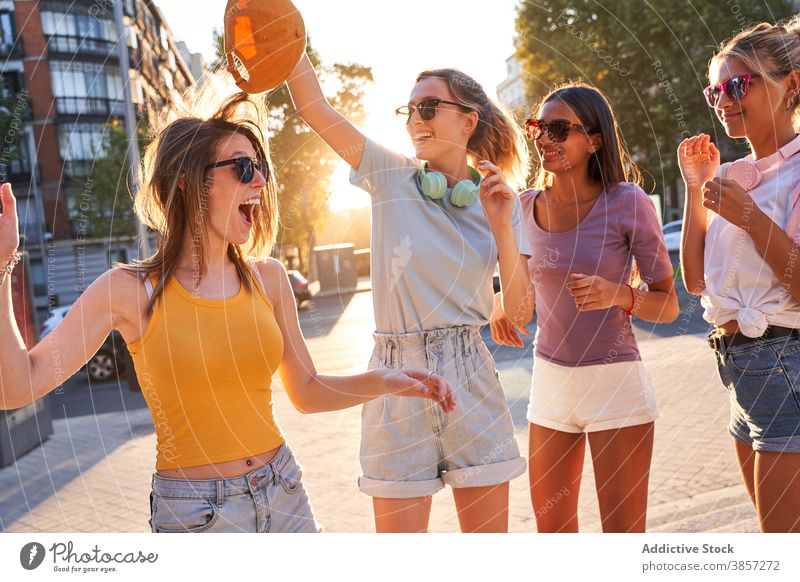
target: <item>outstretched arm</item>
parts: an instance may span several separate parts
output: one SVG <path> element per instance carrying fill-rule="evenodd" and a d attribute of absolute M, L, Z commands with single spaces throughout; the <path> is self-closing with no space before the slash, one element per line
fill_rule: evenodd
<path fill-rule="evenodd" d="M 347 119 L 331 106 L 323 94 L 315 71 L 307 55 L 305 54 L 287 81 L 288 88 L 298 114 L 342 159 L 355 169 L 359 169 L 365 146 L 365 136 Z"/>
<path fill-rule="evenodd" d="M 361 404 L 381 395 L 416 396 L 429 398 L 439 403 L 444 411 L 450 412 L 456 404 L 452 387 L 445 379 L 424 369 L 374 370 L 360 374 L 345 376 L 319 375 L 309 353 L 300 329 L 296 305 L 286 271 L 281 263 L 272 258 L 258 265 L 274 305 L 276 319 L 284 339 L 284 352 L 279 371 L 284 386 L 291 401 L 298 410 L 304 413 L 322 412 L 342 409 Z"/>

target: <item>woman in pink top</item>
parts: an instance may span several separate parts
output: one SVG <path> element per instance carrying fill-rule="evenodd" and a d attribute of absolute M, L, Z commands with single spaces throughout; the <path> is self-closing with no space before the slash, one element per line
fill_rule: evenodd
<path fill-rule="evenodd" d="M 703 91 L 730 138 L 745 138 L 753 152 L 745 158 L 720 165 L 720 153 L 705 133 L 681 142 L 678 157 L 687 190 L 681 257 L 685 285 L 688 291 L 701 296 L 705 319 L 714 326 L 709 335 L 721 380 L 727 388 L 731 407 L 729 427 L 745 486 L 756 509 L 762 532 L 800 532 L 800 296 L 800 277 L 792 276 L 798 268 L 800 209 L 800 137 L 797 132 L 800 109 L 800 15 L 790 21 L 773 25 L 763 23 L 741 32 L 725 43 L 711 61 L 708 73 L 712 84 Z"/>
<path fill-rule="evenodd" d="M 604 532 L 641 532 L 645 530 L 648 482 L 653 440 L 653 422 L 658 415 L 652 382 L 642 366 L 630 322 L 631 315 L 653 322 L 672 322 L 680 313 L 672 279 L 673 272 L 654 205 L 637 184 L 639 173 L 629 158 L 608 102 L 596 88 L 575 83 L 555 90 L 541 102 L 537 118 L 526 121 L 529 138 L 535 142 L 541 164 L 534 189 L 523 192 L 520 197 L 532 251 L 528 264 L 534 298 L 527 312 L 505 313 L 498 297 L 492 319 L 492 335 L 499 344 L 522 346 L 517 330 L 530 321 L 535 304 L 538 325 L 529 410 L 529 471 L 531 496 L 539 532 L 577 532 L 577 505 L 587 434 L 591 450 Z M 635 258 L 637 286 L 630 285 Z"/>

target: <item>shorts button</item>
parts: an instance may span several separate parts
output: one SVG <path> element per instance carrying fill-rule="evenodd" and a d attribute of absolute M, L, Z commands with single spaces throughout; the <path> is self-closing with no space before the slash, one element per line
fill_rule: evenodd
<path fill-rule="evenodd" d="M 254 488 L 258 483 L 258 481 L 259 481 L 257 477 L 252 477 L 251 480 L 251 484 Z"/>

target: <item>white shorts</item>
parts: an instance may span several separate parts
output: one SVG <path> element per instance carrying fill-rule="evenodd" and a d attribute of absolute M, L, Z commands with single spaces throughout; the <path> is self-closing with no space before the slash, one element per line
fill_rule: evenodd
<path fill-rule="evenodd" d="M 543 358 L 534 357 L 531 391 L 527 417 L 530 423 L 560 431 L 572 433 L 592 432 L 615 429 L 652 422 L 659 416 L 653 382 L 640 361 L 570 367 L 553 363 Z"/>

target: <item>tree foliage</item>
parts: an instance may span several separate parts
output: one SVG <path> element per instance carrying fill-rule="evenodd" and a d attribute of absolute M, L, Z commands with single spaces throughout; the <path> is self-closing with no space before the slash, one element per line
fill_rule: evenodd
<path fill-rule="evenodd" d="M 616 0 L 539 0 L 520 4 L 516 21 L 518 58 L 521 62 L 528 100 L 533 106 L 556 85 L 569 81 L 583 81 L 597 86 L 607 97 L 612 106 L 631 152 L 644 171 L 647 191 L 672 194 L 666 198 L 676 206 L 679 176 L 675 152 L 681 139 L 700 132 L 711 133 L 726 159 L 740 156 L 747 152 L 743 143 L 735 143 L 726 137 L 701 92 L 707 81 L 708 62 L 720 43 L 742 29 L 763 21 L 772 22 L 793 15 L 792 2 L 788 0 L 749 2 L 720 2 Z"/>
<path fill-rule="evenodd" d="M 303 267 L 307 266 L 310 248 L 314 243 L 314 233 L 323 227 L 328 213 L 327 201 L 330 195 L 331 179 L 340 158 L 297 116 L 286 86 L 282 85 L 267 95 L 271 119 L 269 130 L 271 154 L 278 176 L 281 222 L 278 243 L 283 246 L 296 245 L 300 252 L 300 262 Z M 307 54 L 317 70 L 328 98 L 334 107 L 354 123 L 362 122 L 364 115 L 362 100 L 365 88 L 373 80 L 370 68 L 353 63 L 345 64 L 337 63 L 329 67 L 321 67 L 320 57 L 308 41 Z M 225 68 L 223 36 L 218 30 L 213 35 L 218 56 L 211 68 Z"/>

